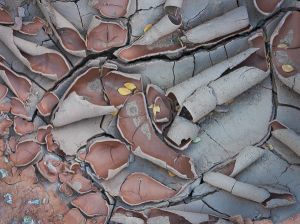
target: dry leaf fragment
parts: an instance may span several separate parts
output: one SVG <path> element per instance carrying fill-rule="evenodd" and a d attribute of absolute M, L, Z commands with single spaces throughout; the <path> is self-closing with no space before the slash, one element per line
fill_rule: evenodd
<path fill-rule="evenodd" d="M 153 110 L 153 114 L 155 118 L 157 116 L 155 115 L 161 111 L 159 105 L 155 105 L 154 103 L 152 110 Z"/>
<path fill-rule="evenodd" d="M 293 66 L 288 64 L 286 64 L 282 65 L 282 67 L 283 71 L 289 73 L 294 71 L 294 67 Z"/>
<path fill-rule="evenodd" d="M 132 92 L 132 91 L 124 87 L 120 87 L 118 90 L 119 94 L 123 96 L 126 96 L 131 94 Z"/>
<path fill-rule="evenodd" d="M 288 48 L 287 44 L 283 43 L 281 43 L 277 45 L 277 48 L 283 49 L 287 49 Z"/>
<path fill-rule="evenodd" d="M 135 84 L 133 83 L 125 83 L 124 86 L 126 88 L 132 91 L 133 91 L 137 88 Z"/>
<path fill-rule="evenodd" d="M 152 28 L 153 25 L 152 24 L 149 24 L 145 25 L 144 29 L 144 33 L 145 33 Z"/>

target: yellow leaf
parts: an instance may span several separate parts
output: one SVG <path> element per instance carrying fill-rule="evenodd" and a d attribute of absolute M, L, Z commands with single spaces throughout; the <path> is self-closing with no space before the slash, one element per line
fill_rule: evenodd
<path fill-rule="evenodd" d="M 131 83 L 125 83 L 124 86 L 128 89 L 132 91 L 133 91 L 137 88 L 135 84 Z"/>
<path fill-rule="evenodd" d="M 152 28 L 152 24 L 147 24 L 144 28 L 144 33 L 145 33 Z"/>
<path fill-rule="evenodd" d="M 132 91 L 124 87 L 122 87 L 118 89 L 119 94 L 123 96 L 126 96 L 131 94 L 132 92 Z"/>
<path fill-rule="evenodd" d="M 282 68 L 284 72 L 289 73 L 294 71 L 294 67 L 293 66 L 288 64 L 284 64 L 283 66 L 282 64 Z"/>
<path fill-rule="evenodd" d="M 176 174 L 171 173 L 173 172 L 168 171 L 168 175 L 172 177 L 176 176 L 174 175 Z"/>
<path fill-rule="evenodd" d="M 280 44 L 278 44 L 277 47 L 281 49 L 287 49 L 288 47 L 286 44 L 282 43 Z"/>
<path fill-rule="evenodd" d="M 112 112 L 112 116 L 114 116 L 114 117 L 118 114 L 118 110 L 114 110 L 116 111 Z"/>
<path fill-rule="evenodd" d="M 153 111 L 154 117 L 156 117 L 156 114 L 160 112 L 160 107 L 159 106 L 154 104 L 152 109 Z"/>
<path fill-rule="evenodd" d="M 273 150 L 274 148 L 272 144 L 268 143 L 266 143 L 266 145 L 269 150 Z"/>

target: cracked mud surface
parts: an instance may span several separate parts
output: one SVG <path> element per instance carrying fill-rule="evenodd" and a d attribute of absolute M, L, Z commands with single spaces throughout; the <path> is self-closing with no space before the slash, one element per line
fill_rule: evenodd
<path fill-rule="evenodd" d="M 0 224 L 67 223 L 174 224 L 178 223 L 289 224 L 300 223 L 300 97 L 300 27 L 300 1 L 292 0 L 96 0 L 0 0 L 0 220 Z"/>

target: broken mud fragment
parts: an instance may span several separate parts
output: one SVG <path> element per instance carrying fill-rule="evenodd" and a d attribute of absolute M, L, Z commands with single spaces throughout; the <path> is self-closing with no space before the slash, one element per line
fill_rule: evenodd
<path fill-rule="evenodd" d="M 176 175 L 182 178 L 189 179 L 195 179 L 197 176 L 195 172 L 193 163 L 191 158 L 181 154 L 176 153 L 176 152 L 161 141 L 154 131 L 147 110 L 145 97 L 143 93 L 136 93 L 136 94 L 128 98 L 124 106 L 120 111 L 118 117 L 118 127 L 120 132 L 124 139 L 132 145 L 132 152 L 136 155 L 149 160 L 157 165 L 162 167 L 170 171 Z"/>
<path fill-rule="evenodd" d="M 87 35 L 86 40 L 86 45 L 88 50 L 99 53 L 108 50 L 112 48 L 120 47 L 126 44 L 127 40 L 127 36 L 128 32 L 126 27 L 121 23 L 117 22 L 112 22 L 103 20 L 99 17 L 98 16 L 94 16 L 90 24 Z"/>
<path fill-rule="evenodd" d="M 286 13 L 279 23 L 272 35 L 270 40 L 272 55 L 272 62 L 273 68 L 275 73 L 282 82 L 290 88 L 299 93 L 300 93 L 300 86 L 298 81 L 299 71 L 299 53 L 300 39 L 298 36 L 298 23 L 300 19 L 300 12 L 296 11 Z"/>
<path fill-rule="evenodd" d="M 10 154 L 10 159 L 16 167 L 19 167 L 26 166 L 37 160 L 42 153 L 41 146 L 37 143 L 33 141 L 29 140 L 21 142 L 19 142 L 16 146 L 16 150 L 14 153 Z"/>
<path fill-rule="evenodd" d="M 46 92 L 42 98 L 36 106 L 40 114 L 45 117 L 50 116 L 52 111 L 57 104 L 58 104 L 59 100 L 57 96 L 52 92 Z"/>
<path fill-rule="evenodd" d="M 136 2 L 132 0 L 92 0 L 91 3 L 94 8 L 98 9 L 101 15 L 108 18 L 112 18 L 127 17 L 134 13 L 134 12 L 136 8 Z"/>
<path fill-rule="evenodd" d="M 0 39 L 22 63 L 26 66 L 33 72 L 37 73 L 48 78 L 52 80 L 59 80 L 66 76 L 70 69 L 70 66 L 62 54 L 55 50 L 50 49 L 36 44 L 32 42 L 22 39 L 14 35 L 12 29 L 8 27 L 0 26 L 0 30 L 2 35 L 0 35 Z"/>
<path fill-rule="evenodd" d="M 83 159 L 89 164 L 99 179 L 103 178 L 103 179 L 107 180 L 113 177 L 119 173 L 123 169 L 129 165 L 129 158 L 130 152 L 126 144 L 116 139 L 113 139 L 104 137 L 96 140 L 88 147 L 86 154 Z"/>
<path fill-rule="evenodd" d="M 130 205 L 137 205 L 149 202 L 156 202 L 165 200 L 170 198 L 176 195 L 176 191 L 165 186 L 149 176 L 145 174 L 141 173 L 133 173 L 128 176 L 121 186 L 120 191 L 120 196 L 124 202 Z"/>
<path fill-rule="evenodd" d="M 28 35 L 37 35 L 42 29 L 45 25 L 45 21 L 42 19 L 38 17 L 34 17 L 32 21 L 28 22 L 23 22 L 20 30 L 18 31 L 21 33 Z"/>
<path fill-rule="evenodd" d="M 101 194 L 102 193 L 96 192 L 98 193 L 90 193 L 80 196 L 79 196 L 72 201 L 71 204 L 75 207 L 79 209 L 84 214 L 89 217 L 100 216 L 107 217 L 109 212 L 109 207 L 107 203 L 103 198 Z"/>
<path fill-rule="evenodd" d="M 47 0 L 42 0 L 37 2 L 41 10 L 46 18 L 49 25 L 52 28 L 53 32 L 59 41 L 61 45 L 67 52 L 76 56 L 83 57 L 87 56 L 86 55 L 86 47 L 84 39 L 75 26 L 56 10 L 51 3 L 46 1 Z"/>
<path fill-rule="evenodd" d="M 265 15 L 269 15 L 273 13 L 278 9 L 279 9 L 281 5 L 284 1 L 285 0 L 253 0 L 255 6 L 257 10 L 261 13 Z"/>
<path fill-rule="evenodd" d="M 14 21 L 8 11 L 1 7 L 0 8 L 0 24 L 7 25 L 9 25 L 14 24 Z"/>
<path fill-rule="evenodd" d="M 104 75 L 101 80 L 102 80 L 104 91 L 108 99 L 110 104 L 116 106 L 114 107 L 119 107 L 123 105 L 128 98 L 136 92 L 141 92 L 143 89 L 142 80 L 141 75 L 137 74 L 130 74 L 124 73 L 117 71 L 111 71 Z"/>

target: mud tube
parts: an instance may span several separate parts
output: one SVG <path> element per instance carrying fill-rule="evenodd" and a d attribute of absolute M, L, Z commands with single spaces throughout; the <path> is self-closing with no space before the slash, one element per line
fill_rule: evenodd
<path fill-rule="evenodd" d="M 179 150 L 183 150 L 187 149 L 190 144 L 194 138 L 195 139 L 198 136 L 200 129 L 199 127 L 186 119 L 182 117 L 178 116 L 176 116 L 169 130 L 168 131 L 167 136 L 165 139 L 168 144 L 173 147 Z"/>
<path fill-rule="evenodd" d="M 183 42 L 187 43 L 200 44 L 204 44 L 208 42 L 244 29 L 249 26 L 249 20 L 247 11 L 247 7 L 242 6 L 232 10 L 228 12 L 223 15 L 208 21 L 186 32 L 185 36 L 181 38 Z M 226 26 L 223 25 L 226 24 Z"/>
<path fill-rule="evenodd" d="M 299 156 L 300 156 L 300 137 L 297 133 L 290 129 L 285 126 L 278 121 L 273 121 L 271 124 L 272 130 L 271 134 L 277 139 L 284 144 L 290 148 L 293 152 Z"/>
<path fill-rule="evenodd" d="M 174 24 L 170 19 L 168 15 L 165 15 L 164 17 L 155 24 L 154 24 L 152 28 L 145 33 L 142 37 L 133 43 L 133 45 L 150 45 L 154 43 L 160 39 L 161 38 L 167 35 L 172 33 L 178 29 L 181 25 L 181 20 L 179 24 Z"/>
<path fill-rule="evenodd" d="M 212 88 L 205 86 L 203 86 L 196 90 L 194 94 L 193 94 L 184 101 L 182 109 L 180 113 L 182 113 L 187 114 L 188 118 L 192 120 L 195 123 L 215 109 L 217 104 L 217 101 L 212 89 Z"/>
<path fill-rule="evenodd" d="M 232 72 L 209 84 L 209 87 L 212 88 L 217 100 L 217 105 L 221 105 L 233 99 L 249 89 L 255 85 L 263 81 L 269 74 L 269 72 L 265 72 L 259 69 L 252 67 L 244 66 Z"/>
<path fill-rule="evenodd" d="M 169 97 L 173 100 L 177 101 L 180 106 L 182 106 L 185 99 L 191 95 L 195 90 L 202 86 L 206 86 L 211 82 L 219 78 L 227 69 L 231 69 L 238 65 L 248 58 L 258 50 L 258 48 L 251 48 L 238 54 L 213 66 L 201 72 L 194 77 L 190 78 L 183 82 L 168 89 L 166 93 L 168 97 Z"/>

